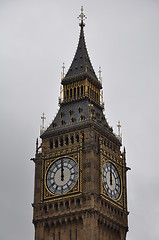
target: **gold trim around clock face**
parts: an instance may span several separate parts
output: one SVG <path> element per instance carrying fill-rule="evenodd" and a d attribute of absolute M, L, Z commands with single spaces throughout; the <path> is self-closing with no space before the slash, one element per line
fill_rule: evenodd
<path fill-rule="evenodd" d="M 48 201 L 52 199 L 66 198 L 71 195 L 79 194 L 81 191 L 80 187 L 81 173 L 80 159 L 79 154 L 75 153 L 77 154 L 71 155 L 73 154 L 69 155 L 63 156 L 57 158 L 44 160 L 43 165 L 44 171 L 43 169 L 44 174 L 43 181 L 43 194 L 42 201 Z M 78 175 L 77 180 L 74 186 L 67 192 L 63 194 L 55 194 L 50 191 L 48 187 L 46 182 L 47 176 L 47 174 L 50 168 L 54 163 L 63 158 L 67 158 L 72 160 L 73 161 L 74 161 L 78 168 Z"/>
<path fill-rule="evenodd" d="M 103 165 L 102 174 L 102 178 L 104 187 L 108 195 L 111 199 L 116 200 L 118 199 L 121 193 L 121 182 L 120 177 L 118 171 L 114 165 L 110 162 L 105 162 Z"/>
<path fill-rule="evenodd" d="M 122 170 L 121 166 L 119 166 L 112 161 L 107 159 L 106 160 L 104 156 L 102 159 L 101 168 L 101 195 L 105 198 L 114 202 L 120 205 L 124 204 L 122 202 L 122 195 L 123 191 L 122 186 L 123 186 L 122 179 Z M 104 164 L 107 164 L 105 163 L 109 163 L 113 165 L 117 172 L 120 179 L 120 194 L 117 199 L 115 199 L 111 198 L 111 197 L 106 190 L 104 186 L 103 179 L 103 168 Z"/>

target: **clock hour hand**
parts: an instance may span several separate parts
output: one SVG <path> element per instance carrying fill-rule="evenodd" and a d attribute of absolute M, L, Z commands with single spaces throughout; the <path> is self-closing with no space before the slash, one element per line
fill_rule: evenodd
<path fill-rule="evenodd" d="M 110 185 L 112 185 L 112 166 L 110 164 Z"/>
<path fill-rule="evenodd" d="M 64 181 L 64 170 L 63 163 L 63 159 L 61 159 L 61 181 Z"/>

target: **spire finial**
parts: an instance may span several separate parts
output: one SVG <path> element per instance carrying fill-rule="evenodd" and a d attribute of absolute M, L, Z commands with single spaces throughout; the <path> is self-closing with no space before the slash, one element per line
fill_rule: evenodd
<path fill-rule="evenodd" d="M 80 21 L 79 25 L 82 27 L 84 27 L 85 26 L 84 21 L 84 20 L 88 18 L 84 15 L 83 10 L 83 6 L 81 6 L 81 12 L 78 18 Z"/>
<path fill-rule="evenodd" d="M 62 75 L 62 80 L 64 78 L 65 72 L 64 74 L 65 65 L 63 61 L 63 63 L 62 70 L 63 68 Z"/>
<path fill-rule="evenodd" d="M 42 127 L 44 130 L 44 122 L 46 118 L 44 112 L 43 113 L 41 117 L 42 121 Z"/>
<path fill-rule="evenodd" d="M 118 128 L 118 132 L 117 136 L 120 142 L 122 142 L 122 137 L 121 130 L 121 126 L 120 121 L 118 121 L 117 128 Z"/>
<path fill-rule="evenodd" d="M 102 76 L 101 75 L 102 71 L 100 65 L 99 68 L 99 72 L 98 70 L 99 76 L 99 80 L 102 85 Z"/>
<path fill-rule="evenodd" d="M 118 136 L 121 137 L 121 131 L 120 133 L 121 125 L 119 120 L 117 125 L 118 131 Z"/>

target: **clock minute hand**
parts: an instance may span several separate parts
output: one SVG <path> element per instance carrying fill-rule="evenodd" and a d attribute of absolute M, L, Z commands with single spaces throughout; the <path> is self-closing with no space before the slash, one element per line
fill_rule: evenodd
<path fill-rule="evenodd" d="M 61 159 L 61 181 L 64 181 L 64 172 L 63 163 L 63 159 Z"/>
<path fill-rule="evenodd" d="M 110 185 L 112 185 L 112 166 L 110 164 Z"/>

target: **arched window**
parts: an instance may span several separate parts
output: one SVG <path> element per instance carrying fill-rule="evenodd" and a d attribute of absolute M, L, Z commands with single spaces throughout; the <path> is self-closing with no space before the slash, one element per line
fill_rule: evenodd
<path fill-rule="evenodd" d="M 69 207 L 69 203 L 70 202 L 66 201 L 65 205 L 68 210 Z"/>
<path fill-rule="evenodd" d="M 67 98 L 69 98 L 69 90 L 67 88 Z"/>
<path fill-rule="evenodd" d="M 73 145 L 74 141 L 74 136 L 72 134 L 71 138 L 71 142 Z"/>
<path fill-rule="evenodd" d="M 79 86 L 77 89 L 77 95 L 79 98 Z"/>
<path fill-rule="evenodd" d="M 60 138 L 60 146 L 63 146 L 63 138 Z"/>
<path fill-rule="evenodd" d="M 83 96 L 83 86 L 81 86 L 81 96 Z"/>
<path fill-rule="evenodd" d="M 58 211 L 58 204 L 56 202 L 54 206 L 56 211 Z"/>
<path fill-rule="evenodd" d="M 65 143 L 67 146 L 69 142 L 68 137 L 67 135 L 65 138 Z"/>
<path fill-rule="evenodd" d="M 55 142 L 55 146 L 57 149 L 58 145 L 58 139 L 56 139 Z"/>
<path fill-rule="evenodd" d="M 76 97 L 76 88 L 74 88 L 74 100 Z"/>
<path fill-rule="evenodd" d="M 72 87 L 70 90 L 70 98 L 72 98 Z"/>
<path fill-rule="evenodd" d="M 53 147 L 53 141 L 54 140 L 50 139 L 50 149 L 54 148 Z"/>
<path fill-rule="evenodd" d="M 76 141 L 79 142 L 79 134 L 77 132 L 76 137 Z"/>

